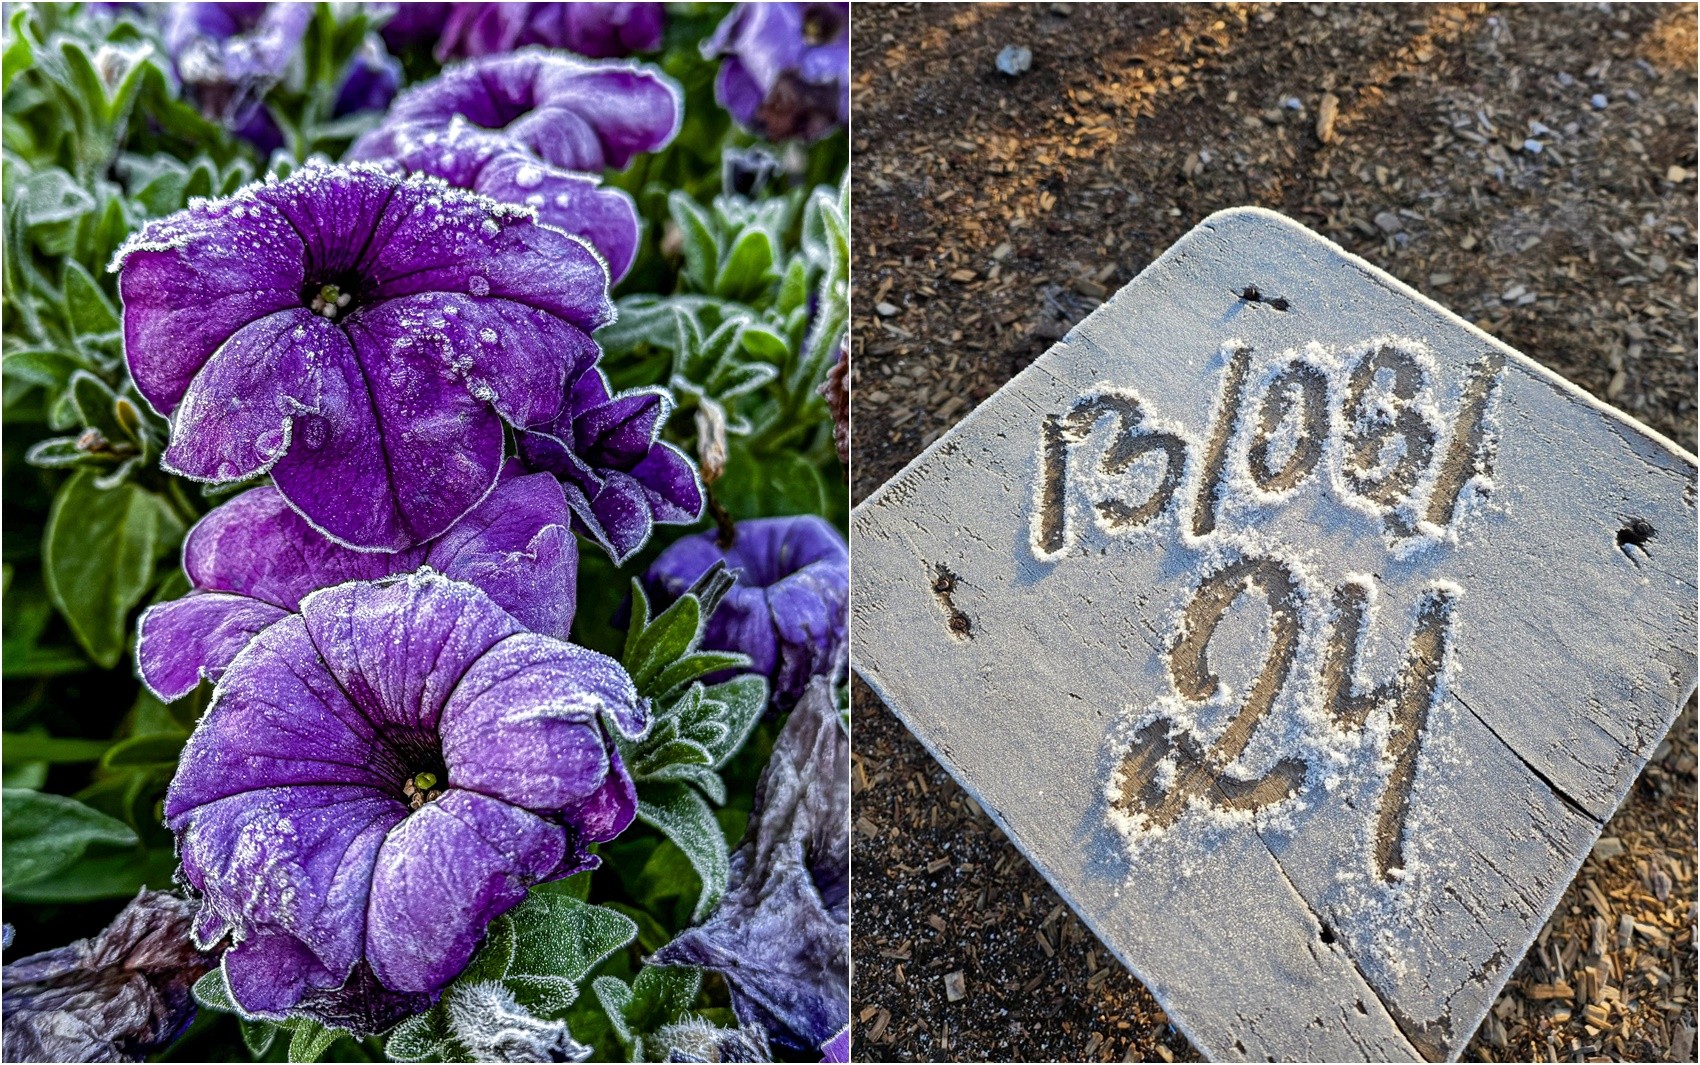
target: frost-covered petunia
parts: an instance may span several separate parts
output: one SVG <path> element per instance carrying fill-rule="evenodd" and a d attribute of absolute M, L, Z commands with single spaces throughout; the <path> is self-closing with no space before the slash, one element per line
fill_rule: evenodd
<path fill-rule="evenodd" d="M 349 152 L 350 159 L 367 160 L 394 158 L 427 131 L 445 129 L 456 116 L 482 131 L 499 133 L 514 144 L 529 149 L 540 161 L 566 170 L 588 172 L 624 168 L 637 153 L 657 151 L 675 136 L 682 116 L 682 94 L 677 84 L 653 68 L 625 62 L 590 62 L 534 48 L 471 60 L 446 68 L 439 77 L 401 93 L 382 125 L 359 138 Z"/>
<path fill-rule="evenodd" d="M 203 677 L 216 682 L 236 655 L 260 632 L 300 609 L 301 600 L 313 591 L 352 580 L 370 580 L 411 572 L 422 566 L 478 587 L 530 630 L 565 639 L 569 633 L 575 607 L 577 547 L 562 487 L 548 474 L 520 475 L 517 462 L 509 461 L 497 489 L 447 533 L 428 544 L 395 553 L 354 551 L 324 538 L 291 509 L 274 487 L 257 487 L 221 505 L 192 528 L 184 544 L 183 565 L 193 588 L 189 595 L 148 608 L 139 622 L 137 656 L 142 679 L 157 696 L 169 701 L 190 693 Z"/>
<path fill-rule="evenodd" d="M 472 125 L 458 115 L 445 126 L 410 122 L 381 141 L 360 142 L 350 157 L 370 158 L 373 162 L 389 162 L 404 170 L 424 173 L 504 202 L 524 205 L 535 210 L 539 221 L 586 239 L 604 259 L 613 282 L 622 279 L 635 258 L 642 229 L 634 200 L 622 189 L 602 184 L 598 177 L 551 166 L 504 135 Z"/>
<path fill-rule="evenodd" d="M 422 573 L 385 582 L 353 582 L 306 596 L 299 612 L 271 625 L 237 655 L 185 749 L 165 801 L 166 824 L 177 836 L 184 879 L 203 897 L 194 932 L 200 945 L 230 937 L 222 965 L 233 999 L 255 1016 L 306 1015 L 362 1033 L 377 1031 L 424 1006 L 465 967 L 490 921 L 522 901 L 529 886 L 597 866 L 588 844 L 613 838 L 634 819 L 636 795 L 608 729 L 636 738 L 648 727 L 648 706 L 618 662 L 592 651 L 527 630 L 479 589 L 435 574 Z"/>
<path fill-rule="evenodd" d="M 814 679 L 781 732 L 756 789 L 748 830 L 730 862 L 729 886 L 717 909 L 703 925 L 686 930 L 654 955 L 656 964 L 702 966 L 725 976 L 739 1021 L 763 1026 L 773 1042 L 802 1052 L 819 1051 L 849 1024 L 848 827 L 849 818 L 848 737 L 841 726 L 828 679 Z"/>
<path fill-rule="evenodd" d="M 696 466 L 679 448 L 658 439 L 672 408 L 671 394 L 660 388 L 637 389 L 613 395 L 599 367 L 592 367 L 576 381 L 556 424 L 519 436 L 520 455 L 530 467 L 551 472 L 560 478 L 578 529 L 601 545 L 617 563 L 626 561 L 647 542 L 656 523 L 687 524 L 700 519 L 705 502 Z"/>
<path fill-rule="evenodd" d="M 361 549 L 402 550 L 437 537 L 480 502 L 496 484 L 504 453 L 504 421 L 518 428 L 552 424 L 568 387 L 600 356 L 590 333 L 613 318 L 606 268 L 585 242 L 536 222 L 531 212 L 415 175 L 404 179 L 377 167 L 308 165 L 286 180 L 255 184 L 225 200 L 205 201 L 142 228 L 116 254 L 128 366 L 143 397 L 171 420 L 171 442 L 162 459 L 166 469 L 201 481 L 231 482 L 269 471 L 282 497 L 313 526 L 339 542 Z"/>
<path fill-rule="evenodd" d="M 813 515 L 749 520 L 736 524 L 733 542 L 723 549 L 715 531 L 686 537 L 669 546 L 654 560 L 645 576 L 647 591 L 662 605 L 675 599 L 715 562 L 723 560 L 738 580 L 713 613 L 702 639 L 703 648 L 741 652 L 752 658 L 751 671 L 768 676 L 775 706 L 785 710 L 797 700 L 813 675 L 836 674 L 844 668 L 847 645 L 848 557 L 843 538 L 827 521 Z"/>
<path fill-rule="evenodd" d="M 768 2 L 739 4 L 701 47 L 705 58 L 724 58 L 716 83 L 716 99 L 740 124 L 775 142 L 788 139 L 816 140 L 849 119 L 849 3 Z"/>
<path fill-rule="evenodd" d="M 401 3 L 384 28 L 385 37 L 397 48 L 432 43 L 437 60 L 505 53 L 531 44 L 564 49 L 593 58 L 609 58 L 659 50 L 663 39 L 665 12 L 663 3 L 621 3 L 581 2 L 573 3 Z"/>
<path fill-rule="evenodd" d="M 363 111 L 381 111 L 387 107 L 400 88 L 403 72 L 399 60 L 387 52 L 380 37 L 369 34 L 355 55 L 339 89 L 333 112 L 337 117 Z"/>
<path fill-rule="evenodd" d="M 261 97 L 282 77 L 304 37 L 314 13 L 310 3 L 171 3 L 164 14 L 162 32 L 164 45 L 182 82 L 190 89 L 205 113 L 234 129 L 241 129 L 253 119 Z"/>

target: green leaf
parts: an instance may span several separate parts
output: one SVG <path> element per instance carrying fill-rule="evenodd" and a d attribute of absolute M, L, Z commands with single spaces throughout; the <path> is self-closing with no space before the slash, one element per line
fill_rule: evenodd
<path fill-rule="evenodd" d="M 445 1011 L 439 1006 L 404 1020 L 385 1036 L 384 1053 L 393 1060 L 407 1062 L 452 1060 L 448 1047 L 449 1033 Z"/>
<path fill-rule="evenodd" d="M 37 732 L 22 733 L 6 733 L 0 739 L 0 760 L 6 765 L 35 762 L 43 762 L 59 764 L 98 761 L 111 746 L 110 741 L 60 738 Z"/>
<path fill-rule="evenodd" d="M 206 1008 L 225 1013 L 240 1013 L 231 995 L 222 966 L 214 968 L 201 977 L 193 986 L 192 994 L 197 1003 Z"/>
<path fill-rule="evenodd" d="M 703 885 L 692 913 L 694 922 L 702 920 L 717 904 L 727 885 L 729 874 L 729 853 L 726 841 L 712 811 L 705 800 L 695 791 L 682 784 L 654 783 L 640 791 L 637 814 L 640 819 L 660 830 L 686 855 Z"/>
<path fill-rule="evenodd" d="M 750 661 L 747 656 L 732 652 L 702 651 L 680 657 L 665 669 L 654 683 L 657 699 L 664 698 L 686 684 L 714 672 L 746 666 Z"/>
<path fill-rule="evenodd" d="M 92 847 L 132 847 L 140 842 L 134 831 L 126 825 L 66 796 L 20 789 L 6 789 L 0 793 L 0 820 L 4 820 L 0 836 L 4 892 L 10 896 L 17 888 L 52 877 L 76 863 Z"/>
<path fill-rule="evenodd" d="M 293 1032 L 288 1051 L 288 1062 L 317 1062 L 340 1034 L 338 1030 L 327 1028 L 317 1022 L 305 1019 L 298 1019 L 292 1022 Z"/>
<path fill-rule="evenodd" d="M 592 986 L 621 1043 L 632 1048 L 632 1060 L 643 1060 L 642 1039 L 663 1026 L 674 1023 L 690 1008 L 700 989 L 702 972 L 694 967 L 644 966 L 630 986 L 614 977 L 598 977 Z"/>
<path fill-rule="evenodd" d="M 57 167 L 48 167 L 31 174 L 24 184 L 22 207 L 25 224 L 31 228 L 51 224 L 72 221 L 97 207 L 97 201 L 75 179 L 71 174 Z"/>
<path fill-rule="evenodd" d="M 718 242 L 710 215 L 683 190 L 675 190 L 669 195 L 668 202 L 670 214 L 680 230 L 685 267 L 684 273 L 695 290 L 705 292 L 712 289 L 719 257 Z"/>
<path fill-rule="evenodd" d="M 111 747 L 102 759 L 102 767 L 110 769 L 152 766 L 175 766 L 188 736 L 181 733 L 152 733 L 131 738 Z"/>
<path fill-rule="evenodd" d="M 654 684 L 670 665 L 693 650 L 699 633 L 700 605 L 694 596 L 686 594 L 678 599 L 652 621 L 636 631 L 636 638 L 628 643 L 628 653 L 623 663 L 641 695 L 648 697 L 655 695 Z M 635 608 L 636 596 L 643 594 L 639 591 L 634 592 L 633 624 L 637 626 L 639 616 Z"/>
<path fill-rule="evenodd" d="M 238 1017 L 238 1024 L 244 1043 L 252 1056 L 257 1059 L 263 1059 L 274 1043 L 280 1029 L 279 1025 L 263 1020 L 252 1020 Z"/>
<path fill-rule="evenodd" d="M 63 468 L 95 461 L 89 453 L 78 446 L 78 437 L 58 437 L 39 441 L 26 452 L 25 459 L 29 464 L 44 468 Z"/>
<path fill-rule="evenodd" d="M 153 580 L 155 561 L 178 543 L 183 533 L 182 523 L 165 499 L 131 482 L 101 490 L 92 471 L 80 470 L 59 491 L 53 503 L 44 539 L 43 562 L 49 596 L 91 658 L 104 669 L 114 667 L 125 649 L 127 615 L 141 600 Z"/>
<path fill-rule="evenodd" d="M 763 229 L 751 228 L 745 230 L 737 239 L 720 268 L 714 284 L 714 293 L 723 298 L 751 301 L 758 296 L 779 276 L 774 266 L 775 250 L 771 236 Z"/>
<path fill-rule="evenodd" d="M 702 743 L 709 752 L 715 769 L 722 768 L 743 745 L 768 704 L 769 692 L 766 678 L 755 674 L 745 674 L 705 689 L 699 715 L 681 723 L 684 733 Z"/>
<path fill-rule="evenodd" d="M 568 896 L 534 891 L 512 914 L 516 945 L 508 972 L 509 976 L 545 976 L 563 979 L 576 986 L 598 965 L 631 942 L 637 936 L 637 927 L 628 917 L 612 909 L 579 901 Z"/>
<path fill-rule="evenodd" d="M 81 335 L 98 335 L 118 330 L 121 323 L 117 310 L 86 268 L 75 260 L 69 259 L 64 262 L 64 292 L 69 321 L 74 330 Z"/>
<path fill-rule="evenodd" d="M 781 451 L 759 455 L 752 453 L 739 438 L 729 441 L 727 468 L 713 488 L 714 496 L 734 518 L 741 520 L 755 517 L 822 513 L 826 508 L 825 489 L 818 470 L 803 455 L 793 451 Z"/>
<path fill-rule="evenodd" d="M 171 889 L 178 864 L 174 852 L 169 849 L 138 850 L 133 847 L 115 851 L 101 845 L 91 848 L 80 860 L 50 877 L 30 881 L 16 888 L 6 887 L 6 898 L 16 901 L 59 904 L 117 898 L 133 897 L 141 888 Z"/>

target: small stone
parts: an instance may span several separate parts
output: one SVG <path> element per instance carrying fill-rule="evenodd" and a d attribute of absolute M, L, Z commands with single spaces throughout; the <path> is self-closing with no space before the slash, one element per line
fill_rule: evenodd
<path fill-rule="evenodd" d="M 1292 96 L 1287 96 L 1282 98 L 1281 105 L 1285 109 L 1293 111 L 1302 111 L 1304 106 L 1302 101 L 1298 97 Z"/>
<path fill-rule="evenodd" d="M 1526 285 L 1516 284 L 1504 292 L 1501 297 L 1503 302 L 1514 302 L 1527 293 Z"/>
<path fill-rule="evenodd" d="M 1455 280 L 1454 275 L 1448 272 L 1438 272 L 1429 274 L 1428 282 L 1431 287 L 1443 287 L 1450 284 Z"/>
<path fill-rule="evenodd" d="M 882 317 L 893 317 L 899 313 L 899 308 L 887 302 L 878 302 L 875 307 L 876 313 Z"/>
<path fill-rule="evenodd" d="M 1073 282 L 1073 290 L 1083 296 L 1096 299 L 1103 299 L 1107 294 L 1107 288 L 1102 284 L 1089 278 L 1080 278 Z"/>
<path fill-rule="evenodd" d="M 1677 165 L 1673 165 L 1668 168 L 1666 175 L 1666 180 L 1677 183 L 1686 181 L 1690 174 L 1681 166 Z"/>
<path fill-rule="evenodd" d="M 948 1002 L 955 1002 L 960 1001 L 967 997 L 965 982 L 965 973 L 961 969 L 948 974 L 943 978 Z"/>
<path fill-rule="evenodd" d="M 1625 848 L 1620 838 L 1613 836 L 1602 836 L 1596 843 L 1592 851 L 1594 857 L 1598 860 L 1604 861 L 1617 857 L 1625 853 Z"/>
<path fill-rule="evenodd" d="M 1595 110 L 1602 110 L 1606 108 L 1608 104 L 1608 97 L 1604 94 L 1594 94 L 1590 99 L 1590 103 Z"/>
<path fill-rule="evenodd" d="M 1001 73 L 1013 77 L 1018 76 L 1031 68 L 1032 54 L 1028 48 L 1015 45 L 1010 45 L 1003 48 L 996 57 L 996 66 Z"/>
<path fill-rule="evenodd" d="M 1561 72 L 1557 75 L 1557 79 L 1560 85 L 1567 88 L 1575 84 L 1575 77 L 1567 72 Z"/>
<path fill-rule="evenodd" d="M 1655 276 L 1663 276 L 1670 268 L 1669 261 L 1662 255 L 1656 253 L 1649 257 L 1647 265 L 1649 272 Z"/>
<path fill-rule="evenodd" d="M 1539 154 L 1543 150 L 1544 146 L 1541 142 L 1530 137 L 1524 141 L 1521 147 L 1524 152 L 1530 154 Z"/>
<path fill-rule="evenodd" d="M 1332 93 L 1326 93 L 1321 99 L 1317 116 L 1316 133 L 1319 141 L 1324 144 L 1332 144 L 1338 139 L 1335 128 L 1339 111 L 1339 98 Z"/>
<path fill-rule="evenodd" d="M 1374 225 L 1384 232 L 1390 234 L 1395 233 L 1403 228 L 1402 221 L 1393 213 L 1386 210 L 1377 214 L 1374 218 Z"/>

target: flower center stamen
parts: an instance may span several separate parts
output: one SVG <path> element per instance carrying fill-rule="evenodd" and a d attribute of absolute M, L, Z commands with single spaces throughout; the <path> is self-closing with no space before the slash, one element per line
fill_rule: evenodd
<path fill-rule="evenodd" d="M 438 787 L 439 779 L 435 773 L 428 771 L 422 771 L 405 779 L 402 785 L 402 793 L 407 798 L 411 810 L 417 810 L 426 803 L 434 800 L 441 796 L 443 789 Z"/>
<path fill-rule="evenodd" d="M 328 320 L 334 320 L 340 310 L 347 307 L 351 301 L 351 294 L 343 291 L 340 286 L 334 283 L 327 283 L 322 285 L 310 303 L 310 309 Z"/>

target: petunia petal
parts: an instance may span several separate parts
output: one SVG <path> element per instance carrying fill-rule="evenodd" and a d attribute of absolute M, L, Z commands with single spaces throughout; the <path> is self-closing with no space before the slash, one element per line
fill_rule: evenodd
<path fill-rule="evenodd" d="M 342 984 L 365 951 L 364 915 L 375 862 L 385 838 L 408 812 L 397 799 L 367 788 L 340 786 L 270 788 L 237 794 L 199 808 L 186 818 L 175 818 L 186 875 L 204 894 L 203 904 L 244 930 L 237 938 L 250 947 L 236 966 L 255 978 L 251 996 L 232 984 L 239 1003 L 252 1012 L 284 1011 L 310 986 L 324 990 Z M 266 972 L 282 986 L 269 989 L 263 981 Z M 290 980 L 279 967 L 306 971 Z"/>
<path fill-rule="evenodd" d="M 422 807 L 391 832 L 377 858 L 367 916 L 367 956 L 377 977 L 387 987 L 401 991 L 433 991 L 443 986 L 467 965 L 489 922 L 523 900 L 528 886 L 550 874 L 560 863 L 566 848 L 566 830 L 513 805 L 475 793 L 456 789 Z"/>
<path fill-rule="evenodd" d="M 612 281 L 623 279 L 635 258 L 642 228 L 634 201 L 624 190 L 600 183 L 596 178 L 546 165 L 519 152 L 504 152 L 485 166 L 472 186 L 476 191 L 502 201 L 535 207 L 539 221 L 585 239 L 603 256 Z"/>
<path fill-rule="evenodd" d="M 670 444 L 659 442 L 631 470 L 631 475 L 643 485 L 648 492 L 651 509 L 657 522 L 679 524 L 692 523 L 701 518 L 705 503 L 697 467 L 682 451 Z"/>
<path fill-rule="evenodd" d="M 655 439 L 660 423 L 664 422 L 672 406 L 670 395 L 661 389 L 642 389 L 628 392 L 575 415 L 573 430 L 575 450 L 594 465 L 630 468 L 647 455 Z"/>
<path fill-rule="evenodd" d="M 178 699 L 193 691 L 203 677 L 216 683 L 226 667 L 257 634 L 289 613 L 271 604 L 243 596 L 216 592 L 197 594 L 153 606 L 143 614 L 138 625 L 137 657 L 140 674 L 151 691 L 166 702 Z"/>
<path fill-rule="evenodd" d="M 610 747 L 609 759 L 610 767 L 602 786 L 576 809 L 568 812 L 568 819 L 588 841 L 604 841 L 614 839 L 629 826 L 635 818 L 637 801 L 635 785 L 619 754 Z"/>
<path fill-rule="evenodd" d="M 623 563 L 644 546 L 652 533 L 654 521 L 647 494 L 642 484 L 629 475 L 617 470 L 605 470 L 599 490 L 589 498 L 590 515 L 582 515 L 596 537 L 605 546 L 616 563 Z"/>
<path fill-rule="evenodd" d="M 176 215 L 147 223 L 120 249 L 113 266 L 121 269 L 119 288 L 124 307 L 124 348 L 131 373 L 144 397 L 162 414 L 174 409 L 207 359 L 241 328 L 276 312 L 300 306 L 300 291 L 304 283 L 304 247 L 299 234 L 276 208 L 249 194 L 222 203 L 199 203 Z"/>
<path fill-rule="evenodd" d="M 386 789 L 403 773 L 375 740 L 375 726 L 349 699 L 326 672 L 301 617 L 292 615 L 268 627 L 240 654 L 220 683 L 213 704 L 188 740 L 165 801 L 165 817 L 176 821 L 197 807 L 248 791 L 282 785 L 353 785 Z"/>
<path fill-rule="evenodd" d="M 485 502 L 430 545 L 425 562 L 446 577 L 476 585 L 530 630 L 566 640 L 571 628 L 576 601 L 577 541 L 571 531 L 571 516 L 560 484 L 548 474 L 530 474 L 503 481 Z"/>
<path fill-rule="evenodd" d="M 537 812 L 576 810 L 601 788 L 609 771 L 609 754 L 599 722 L 604 716 L 627 735 L 641 735 L 647 725 L 647 706 L 620 665 L 608 656 L 541 635 L 526 633 L 505 640 L 467 669 L 442 715 L 440 729 L 450 785 L 498 797 Z"/>
<path fill-rule="evenodd" d="M 266 316 L 237 330 L 205 363 L 183 394 L 172 416 L 172 440 L 162 460 L 167 469 L 203 481 L 234 481 L 267 471 L 289 447 L 291 435 L 298 430 L 305 437 L 320 430 L 309 425 L 323 421 L 334 427 L 356 393 L 351 386 L 353 351 L 341 331 L 304 308 L 298 307 Z"/>
<path fill-rule="evenodd" d="M 470 666 L 508 636 L 523 631 L 519 623 L 476 587 L 425 572 L 387 583 L 354 583 L 317 592 L 303 600 L 301 617 L 320 658 L 346 697 L 387 734 L 408 733 L 434 738 L 440 715 Z"/>

